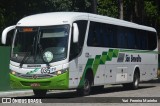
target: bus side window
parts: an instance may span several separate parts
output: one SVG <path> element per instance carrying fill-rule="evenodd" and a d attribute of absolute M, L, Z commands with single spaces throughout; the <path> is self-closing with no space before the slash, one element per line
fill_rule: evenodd
<path fill-rule="evenodd" d="M 88 38 L 87 43 L 87 45 L 90 46 L 92 46 L 93 36 L 94 32 L 93 29 L 94 29 L 92 24 L 94 23 L 92 22 L 90 22 L 89 31 L 88 36 L 87 40 Z"/>
<path fill-rule="evenodd" d="M 144 50 L 147 50 L 148 49 L 147 46 L 147 42 L 146 31 L 143 31 L 142 36 L 141 34 L 142 38 L 141 36 L 142 40 L 141 38 L 142 48 L 140 49 Z"/>
<path fill-rule="evenodd" d="M 117 48 L 117 26 L 113 26 L 113 40 L 112 44 L 113 46 L 111 47 Z"/>
<path fill-rule="evenodd" d="M 132 29 L 131 28 L 128 32 L 128 48 L 130 49 L 134 49 L 135 47 L 135 38 L 134 33 Z"/>
<path fill-rule="evenodd" d="M 100 39 L 98 39 L 99 34 L 100 32 L 99 33 L 97 26 L 96 28 L 97 23 L 93 22 L 90 22 L 89 34 L 88 35 L 87 45 L 90 46 L 98 47 L 99 45 Z"/>
<path fill-rule="evenodd" d="M 108 47 L 109 43 L 108 34 L 108 30 L 107 25 L 104 25 L 103 29 L 102 30 L 102 37 L 103 47 Z"/>
<path fill-rule="evenodd" d="M 101 26 L 99 28 L 101 27 L 100 33 L 100 37 L 98 37 L 102 39 L 100 39 L 100 43 L 99 46 L 102 47 L 112 47 L 116 48 L 117 42 L 116 38 L 117 40 L 116 35 L 116 27 L 111 25 L 105 24 L 101 24 Z"/>
<path fill-rule="evenodd" d="M 98 44 L 94 45 L 98 47 L 102 45 L 101 42 L 102 44 L 101 38 L 102 40 L 101 35 L 101 27 L 100 23 L 96 23 L 95 28 L 95 33 L 96 31 L 95 38 L 96 41 L 94 42 Z"/>
<path fill-rule="evenodd" d="M 112 36 L 113 38 L 112 33 L 112 29 L 110 28 L 108 28 L 108 33 L 107 37 L 108 41 L 108 46 L 106 47 L 111 47 L 112 45 Z"/>
<path fill-rule="evenodd" d="M 79 47 L 79 51 L 81 51 L 83 47 L 84 43 L 85 36 L 86 32 L 87 26 L 88 21 L 84 20 L 80 20 L 82 21 L 78 21 L 74 22 L 77 23 L 79 31 L 79 42 L 78 40 Z"/>
<path fill-rule="evenodd" d="M 139 40 L 138 35 L 138 31 L 134 30 L 134 35 L 135 33 L 134 37 L 135 35 L 135 44 L 134 48 L 137 49 L 139 48 Z"/>
<path fill-rule="evenodd" d="M 125 44 L 125 42 L 124 44 L 125 40 L 124 31 L 122 27 L 118 26 L 118 38 L 117 36 L 118 40 L 118 48 L 124 48 Z"/>
<path fill-rule="evenodd" d="M 91 45 L 97 47 L 98 47 L 98 41 L 97 32 L 94 30 L 92 37 L 92 41 L 91 39 L 92 43 Z"/>
<path fill-rule="evenodd" d="M 150 50 L 154 50 L 157 46 L 156 33 L 152 32 L 148 32 L 148 49 Z"/>
<path fill-rule="evenodd" d="M 76 21 L 73 23 L 77 23 L 79 31 L 79 39 L 78 43 L 73 43 L 73 28 L 72 31 L 71 39 L 70 50 L 70 55 L 69 60 L 71 60 L 75 58 L 81 53 L 84 43 L 85 36 L 86 32 L 87 26 L 88 21 L 84 20 L 78 20 L 80 21 Z"/>

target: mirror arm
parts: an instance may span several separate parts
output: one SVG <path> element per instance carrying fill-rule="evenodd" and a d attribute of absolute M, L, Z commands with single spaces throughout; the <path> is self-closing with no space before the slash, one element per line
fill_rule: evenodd
<path fill-rule="evenodd" d="M 3 30 L 2 35 L 2 44 L 6 44 L 7 33 L 12 30 L 15 29 L 16 25 L 15 25 L 8 27 Z"/>

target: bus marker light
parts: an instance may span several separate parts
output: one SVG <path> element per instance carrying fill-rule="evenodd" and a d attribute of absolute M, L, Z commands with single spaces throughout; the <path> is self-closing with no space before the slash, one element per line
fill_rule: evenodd
<path fill-rule="evenodd" d="M 33 30 L 33 28 L 23 28 L 23 32 L 32 32 Z"/>

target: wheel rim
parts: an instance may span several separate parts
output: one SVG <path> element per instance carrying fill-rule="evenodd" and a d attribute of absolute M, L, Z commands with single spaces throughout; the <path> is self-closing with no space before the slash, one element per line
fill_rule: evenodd
<path fill-rule="evenodd" d="M 88 80 L 86 78 L 84 85 L 84 89 L 87 94 L 90 90 L 90 84 Z"/>
<path fill-rule="evenodd" d="M 134 86 L 137 87 L 138 87 L 139 83 L 139 79 L 137 74 L 135 77 L 135 79 Z"/>
<path fill-rule="evenodd" d="M 138 79 L 136 79 L 135 81 L 135 85 L 137 88 L 138 84 Z"/>

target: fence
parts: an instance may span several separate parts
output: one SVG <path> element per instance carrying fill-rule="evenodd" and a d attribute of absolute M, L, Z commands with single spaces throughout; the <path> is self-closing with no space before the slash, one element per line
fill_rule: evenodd
<path fill-rule="evenodd" d="M 0 91 L 8 90 L 12 89 L 10 88 L 9 77 L 9 62 L 10 58 L 9 60 L 10 56 L 10 47 L 6 46 L 8 47 L 4 46 L 0 46 Z"/>

